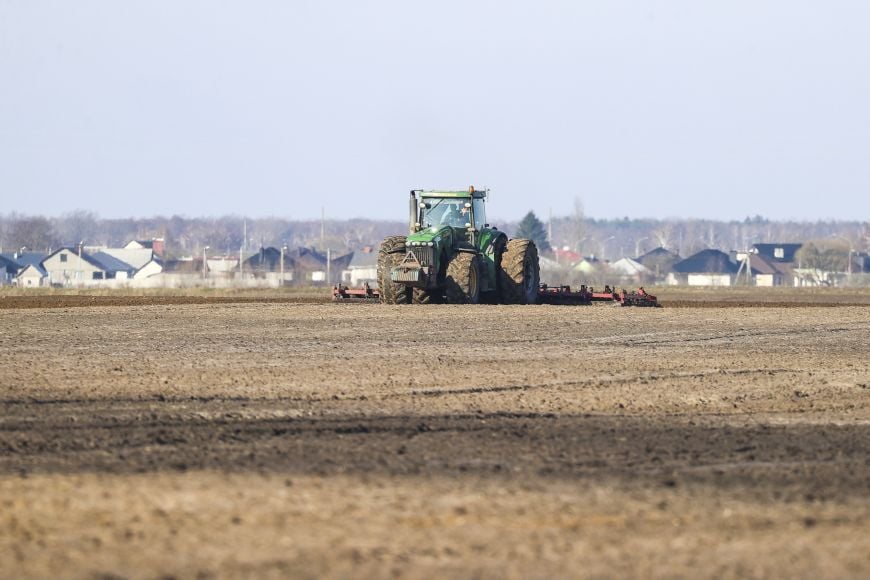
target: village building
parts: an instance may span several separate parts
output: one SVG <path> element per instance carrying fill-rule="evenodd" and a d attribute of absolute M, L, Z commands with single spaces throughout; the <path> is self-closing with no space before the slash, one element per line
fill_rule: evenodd
<path fill-rule="evenodd" d="M 739 267 L 733 262 L 728 254 L 714 249 L 705 249 L 675 264 L 667 278 L 667 283 L 672 285 L 707 286 L 731 286 Z"/>
<path fill-rule="evenodd" d="M 300 283 L 312 282 L 333 284 L 342 279 L 343 273 L 349 266 L 354 256 L 354 252 L 336 256 L 329 252 L 323 253 L 305 247 L 283 252 L 283 270 L 287 281 L 291 280 Z M 243 271 L 252 273 L 256 276 L 266 277 L 265 273 L 281 272 L 282 258 L 281 250 L 273 247 L 268 247 L 255 254 L 244 261 Z"/>
<path fill-rule="evenodd" d="M 14 284 L 19 287 L 41 287 L 47 285 L 47 273 L 40 265 L 28 264 L 20 269 L 15 277 Z"/>
<path fill-rule="evenodd" d="M 672 271 L 675 264 L 681 260 L 678 254 L 663 247 L 658 247 L 636 258 L 635 261 L 647 268 L 650 274 L 656 279 L 660 279 L 666 276 Z"/>
<path fill-rule="evenodd" d="M 162 261 L 152 249 L 144 248 L 106 248 L 101 250 L 101 252 L 132 266 L 135 270 L 132 279 L 144 279 L 159 274 L 163 271 L 163 265 Z"/>
<path fill-rule="evenodd" d="M 631 278 L 640 283 L 647 277 L 651 275 L 650 271 L 647 267 L 633 259 L 625 257 L 612 263 L 610 266 L 611 271 L 623 277 Z"/>
<path fill-rule="evenodd" d="M 164 258 L 165 248 L 165 238 L 153 238 L 150 240 L 132 240 L 125 245 L 122 249 L 145 249 L 153 251 L 154 254 L 161 258 Z"/>
<path fill-rule="evenodd" d="M 20 268 L 19 264 L 13 260 L 8 258 L 1 254 L 0 255 L 0 285 L 8 285 L 12 283 Z"/>
<path fill-rule="evenodd" d="M 377 284 L 377 269 L 378 253 L 376 249 L 370 246 L 366 246 L 356 253 L 348 266 L 342 273 L 342 283 L 351 286 L 360 286 L 367 283 L 373 286 Z"/>
<path fill-rule="evenodd" d="M 0 254 L 0 285 L 7 284 L 19 286 L 34 287 L 46 285 L 45 272 L 40 264 L 46 255 L 41 252 L 15 252 Z M 29 266 L 34 267 L 28 271 L 23 278 L 19 278 Z"/>
<path fill-rule="evenodd" d="M 68 247 L 63 247 L 47 256 L 42 262 L 42 267 L 46 271 L 49 284 L 53 286 L 73 286 L 94 285 L 106 280 L 125 280 L 132 279 L 136 271 L 134 267 L 102 251 L 92 253 Z"/>

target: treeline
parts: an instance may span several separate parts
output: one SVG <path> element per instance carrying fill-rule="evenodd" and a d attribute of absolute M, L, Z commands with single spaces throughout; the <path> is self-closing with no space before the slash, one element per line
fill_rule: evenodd
<path fill-rule="evenodd" d="M 13 253 L 23 247 L 31 251 L 44 251 L 64 245 L 71 246 L 81 242 L 88 246 L 119 246 L 133 239 L 165 238 L 167 255 L 176 257 L 195 254 L 208 245 L 214 252 L 237 253 L 244 245 L 249 252 L 263 246 L 310 247 L 340 251 L 357 250 L 366 246 L 375 246 L 386 236 L 405 232 L 407 225 L 402 222 L 365 219 L 300 221 L 278 218 L 249 218 L 234 215 L 210 218 L 181 216 L 114 219 L 101 218 L 93 212 L 80 210 L 55 218 L 14 213 L 0 215 L 0 250 Z M 837 239 L 857 251 L 870 251 L 870 224 L 866 221 L 774 221 L 758 216 L 740 221 L 724 221 L 693 219 L 598 219 L 586 217 L 579 208 L 572 215 L 554 217 L 550 223 L 544 220 L 540 222 L 552 247 L 569 249 L 579 254 L 607 259 L 638 255 L 660 246 L 687 256 L 706 247 L 724 250 L 745 249 L 755 243 L 782 243 Z M 495 222 L 511 236 L 517 231 L 519 222 Z"/>

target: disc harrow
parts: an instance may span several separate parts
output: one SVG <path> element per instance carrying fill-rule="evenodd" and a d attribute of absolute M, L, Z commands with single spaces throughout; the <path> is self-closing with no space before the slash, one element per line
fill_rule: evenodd
<path fill-rule="evenodd" d="M 553 305 L 589 305 L 599 302 L 606 302 L 617 303 L 623 306 L 650 307 L 660 307 L 656 296 L 648 293 L 642 287 L 634 291 L 628 291 L 605 285 L 603 291 L 597 291 L 591 286 L 582 285 L 576 290 L 568 285 L 553 285 L 541 284 L 538 291 L 537 303 Z M 340 284 L 334 287 L 332 295 L 335 302 L 377 302 L 380 297 L 379 291 L 370 287 L 366 282 L 361 288 L 353 288 Z"/>

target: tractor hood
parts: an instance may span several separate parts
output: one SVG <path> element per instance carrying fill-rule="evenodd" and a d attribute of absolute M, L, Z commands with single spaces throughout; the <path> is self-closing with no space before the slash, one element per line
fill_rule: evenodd
<path fill-rule="evenodd" d="M 438 246 L 442 240 L 450 240 L 452 233 L 452 227 L 446 226 L 435 226 L 422 229 L 407 236 L 406 246 Z"/>

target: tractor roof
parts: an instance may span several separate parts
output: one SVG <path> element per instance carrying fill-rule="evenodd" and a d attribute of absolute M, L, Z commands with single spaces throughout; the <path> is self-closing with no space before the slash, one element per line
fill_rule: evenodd
<path fill-rule="evenodd" d="M 416 190 L 420 195 L 424 197 L 464 198 L 486 198 L 487 190 L 476 190 L 471 188 L 468 190 Z"/>

